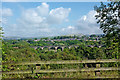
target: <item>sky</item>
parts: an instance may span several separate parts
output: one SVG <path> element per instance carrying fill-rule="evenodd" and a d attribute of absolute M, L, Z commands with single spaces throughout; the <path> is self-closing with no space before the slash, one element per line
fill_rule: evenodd
<path fill-rule="evenodd" d="M 0 10 L 1 13 L 2 11 L 2 26 L 4 30 L 4 36 L 7 37 L 13 37 L 11 36 L 18 37 L 39 37 L 58 36 L 62 35 L 79 34 L 102 34 L 102 30 L 100 30 L 99 26 L 100 25 L 96 23 L 95 15 L 97 14 L 95 10 L 94 12 L 94 7 L 95 5 L 99 6 L 100 4 L 100 2 L 45 2 L 47 3 L 41 2 L 3 2 L 2 5 L 2 10 Z"/>

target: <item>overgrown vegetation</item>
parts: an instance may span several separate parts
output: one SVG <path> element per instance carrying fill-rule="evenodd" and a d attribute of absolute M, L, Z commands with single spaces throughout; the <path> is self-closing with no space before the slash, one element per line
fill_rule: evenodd
<path fill-rule="evenodd" d="M 2 62 L 5 63 L 9 64 L 13 62 L 20 63 L 18 62 L 33 61 L 48 61 L 52 60 L 56 61 L 61 60 L 83 60 L 88 59 L 86 60 L 93 59 L 118 59 L 120 56 L 120 11 L 120 1 L 118 2 L 112 2 L 105 5 L 102 2 L 100 7 L 95 7 L 96 12 L 97 10 L 98 15 L 96 15 L 96 17 L 101 28 L 105 34 L 105 36 L 100 36 L 94 35 L 78 37 L 79 36 L 61 36 L 55 37 L 51 39 L 47 38 L 43 38 L 39 40 L 35 38 L 36 39 L 14 40 L 4 40 L 3 43 L 4 44 L 2 50 L 3 50 L 2 57 Z M 56 77 L 75 77 L 80 75 L 79 71 L 78 73 L 66 73 L 48 74 L 43 74 L 29 75 L 25 74 L 25 75 L 33 78 Z M 72 67 L 69 65 L 49 65 L 51 66 L 44 65 L 40 65 L 40 69 L 56 69 L 56 67 L 62 67 L 62 69 L 68 69 Z M 37 49 L 32 48 L 37 46 L 67 46 L 62 52 L 61 48 L 57 49 L 57 51 L 54 49 L 49 50 L 48 48 L 41 49 L 40 47 L 36 48 Z M 18 68 L 14 68 L 13 70 L 22 70 L 31 69 L 31 66 L 18 66 Z M 118 65 L 117 63 L 111 64 L 113 63 L 105 64 L 107 63 L 101 65 L 104 67 L 118 67 Z M 3 65 L 2 71 L 9 71 L 12 69 L 7 65 Z M 73 65 L 72 68 L 74 67 L 75 68 L 81 68 L 85 65 L 83 64 L 79 65 Z M 12 77 L 17 77 L 23 76 L 24 78 L 24 75 L 12 75 Z M 77 45 L 79 47 L 72 47 L 70 48 L 68 47 L 73 45 Z M 118 72 L 111 72 L 111 74 L 117 74 L 118 76 Z M 5 78 L 9 76 L 3 74 L 3 75 Z M 92 71 L 88 74 L 92 75 Z M 103 72 L 103 74 L 109 73 L 107 72 Z M 84 73 L 80 76 L 85 75 L 85 73 Z M 73 40 L 68 40 L 72 38 Z"/>

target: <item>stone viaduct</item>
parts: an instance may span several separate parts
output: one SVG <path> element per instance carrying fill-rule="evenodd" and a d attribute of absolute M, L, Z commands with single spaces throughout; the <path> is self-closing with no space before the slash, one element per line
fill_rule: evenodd
<path fill-rule="evenodd" d="M 76 45 L 71 45 L 69 46 L 32 46 L 30 47 L 36 49 L 41 48 L 43 50 L 45 48 L 47 48 L 49 50 L 56 50 L 61 49 L 62 52 L 64 49 L 65 48 L 69 48 L 70 49 L 72 47 L 76 48 L 80 46 Z M 96 46 L 94 45 L 86 45 L 86 47 L 92 47 L 90 48 L 96 47 L 100 48 L 105 46 L 103 45 Z"/>
<path fill-rule="evenodd" d="M 36 49 L 41 48 L 43 51 L 44 48 L 48 48 L 48 50 L 53 50 L 51 49 L 56 50 L 61 49 L 62 52 L 64 49 L 65 48 L 69 48 L 69 49 L 73 47 L 76 48 L 80 46 L 76 45 L 72 45 L 70 46 L 33 46 L 32 48 Z"/>

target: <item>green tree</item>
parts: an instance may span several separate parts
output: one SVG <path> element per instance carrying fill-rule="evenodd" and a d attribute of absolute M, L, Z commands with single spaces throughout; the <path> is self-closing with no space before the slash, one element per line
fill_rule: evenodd
<path fill-rule="evenodd" d="M 100 24 L 100 28 L 102 29 L 106 36 L 107 40 L 106 39 L 107 44 L 109 47 L 112 46 L 116 46 L 117 50 L 118 49 L 116 53 L 119 54 L 120 50 L 120 1 L 116 2 L 111 2 L 107 4 L 103 4 L 101 1 L 101 5 L 99 7 L 95 6 L 95 10 L 96 10 L 98 14 L 95 16 L 97 20 L 97 24 L 98 22 Z M 115 49 L 113 47 L 110 49 Z"/>
<path fill-rule="evenodd" d="M 96 22 L 100 24 L 100 27 L 109 39 L 110 37 L 114 38 L 115 36 L 116 39 L 120 39 L 120 1 L 118 2 L 113 2 L 109 3 L 106 5 L 105 6 L 102 2 L 100 7 L 95 7 L 95 11 L 96 10 L 98 14 L 97 13 L 96 18 L 98 21 Z"/>
<path fill-rule="evenodd" d="M 2 39 L 3 35 L 1 34 L 4 34 L 2 27 L 0 27 L 0 41 Z"/>

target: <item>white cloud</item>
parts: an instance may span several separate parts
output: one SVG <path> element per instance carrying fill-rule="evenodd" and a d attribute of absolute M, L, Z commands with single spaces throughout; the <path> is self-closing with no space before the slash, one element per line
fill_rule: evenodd
<path fill-rule="evenodd" d="M 42 24 L 46 19 L 47 14 L 48 16 L 49 9 L 49 5 L 45 3 L 42 3 L 41 5 L 36 8 L 31 8 L 23 11 L 22 14 L 21 18 L 20 19 L 22 18 L 23 21 L 30 24 L 35 25 L 36 25 L 40 26 L 40 24 Z M 38 26 L 36 26 L 36 27 L 37 27 Z"/>
<path fill-rule="evenodd" d="M 1 12 L 2 12 L 2 16 L 12 16 L 13 14 L 11 9 L 9 8 L 3 8 Z"/>
<path fill-rule="evenodd" d="M 78 20 L 76 26 L 75 24 L 76 31 L 86 34 L 93 34 L 98 33 L 96 34 L 101 34 L 102 32 L 99 28 L 99 26 L 96 22 L 95 15 L 98 13 L 96 11 L 92 10 L 93 11 L 89 11 L 88 14 L 83 16 Z"/>
<path fill-rule="evenodd" d="M 67 28 L 62 28 L 61 31 L 61 33 L 68 34 L 77 34 L 75 28 L 75 27 L 70 25 L 70 26 L 65 27 Z"/>
<path fill-rule="evenodd" d="M 81 19 L 85 21 L 87 17 L 88 16 L 82 16 Z"/>
<path fill-rule="evenodd" d="M 66 9 L 66 8 L 61 7 L 59 8 L 53 9 L 50 11 L 48 19 L 47 18 L 48 23 L 53 24 L 58 24 L 62 23 L 62 22 L 67 20 L 68 22 L 67 18 L 69 14 L 69 13 L 71 10 L 71 8 Z"/>
<path fill-rule="evenodd" d="M 7 24 L 8 20 L 8 17 L 13 16 L 13 13 L 11 9 L 9 8 L 2 8 L 4 9 L 0 9 L 0 16 L 1 14 L 0 19 L 0 20 L 2 23 L 3 24 Z M 2 16 L 3 17 L 1 17 L 1 16 Z"/>
<path fill-rule="evenodd" d="M 7 32 L 5 32 L 6 36 L 10 36 L 10 35 L 14 36 L 25 37 L 30 37 L 47 36 L 61 35 L 72 34 L 76 34 L 81 33 L 85 34 L 102 33 L 102 32 L 99 28 L 99 27 L 96 22 L 95 16 L 96 12 L 92 10 L 93 11 L 88 12 L 87 14 L 82 16 L 76 23 L 76 25 L 72 25 L 71 26 L 70 21 L 67 27 L 62 27 L 62 22 L 63 23 L 68 22 L 69 20 L 68 17 L 71 10 L 71 8 L 65 8 L 61 7 L 50 10 L 49 7 L 50 6 L 46 3 L 41 3 L 41 5 L 34 8 L 24 9 L 21 14 L 21 15 L 17 20 L 15 24 L 11 25 L 10 24 L 6 25 L 5 29 L 3 29 Z M 11 16 L 13 15 L 12 10 L 7 8 L 8 9 L 4 10 L 4 16 Z M 5 19 L 3 19 L 6 24 L 7 20 Z M 5 12 L 11 12 L 8 14 Z M 60 25 L 61 27 L 59 27 Z"/>
<path fill-rule="evenodd" d="M 68 26 L 68 29 L 74 29 L 74 27 L 72 26 Z"/>
<path fill-rule="evenodd" d="M 37 12 L 33 9 L 30 9 L 23 11 L 22 15 L 22 19 L 28 23 L 29 23 L 32 24 L 30 23 L 37 24 L 41 23 L 44 19 L 41 15 L 40 17 Z"/>
<path fill-rule="evenodd" d="M 45 3 L 42 3 L 42 5 L 37 7 L 38 14 L 41 16 L 47 16 L 49 11 L 49 5 Z"/>
<path fill-rule="evenodd" d="M 8 37 L 10 33 L 11 33 L 11 31 L 13 36 L 18 35 L 23 37 L 40 36 L 46 36 L 50 35 L 48 36 L 55 34 L 54 32 L 56 32 L 57 33 L 55 28 L 54 25 L 55 24 L 59 24 L 66 21 L 70 11 L 72 10 L 70 8 L 66 9 L 68 8 L 62 8 L 64 7 L 57 8 L 50 10 L 49 9 L 49 5 L 46 3 L 41 3 L 41 5 L 36 7 L 37 8 L 33 8 L 25 9 L 23 10 L 21 15 L 20 18 L 17 19 L 17 23 L 14 23 L 16 24 L 10 26 L 10 27 L 14 26 L 14 29 L 13 30 L 9 30 L 9 34 L 8 32 L 6 33 Z"/>
<path fill-rule="evenodd" d="M 97 13 L 96 12 L 92 10 L 93 11 L 89 11 L 86 15 L 84 15 L 79 19 L 78 20 L 74 26 L 69 26 L 65 28 L 62 28 L 61 31 L 62 33 L 69 34 L 80 34 L 78 33 L 87 34 L 101 34 L 102 32 L 99 28 L 99 26 L 96 22 L 95 16 Z"/>
<path fill-rule="evenodd" d="M 2 25 L 3 24 L 7 24 L 7 20 L 8 22 L 7 18 L 2 18 L 2 20 L 1 19 L 0 21 L 2 21 Z"/>

